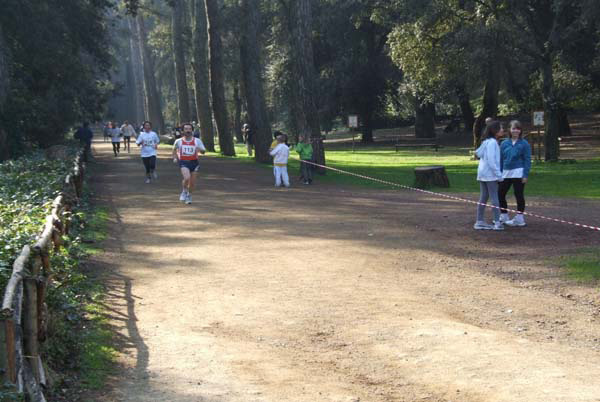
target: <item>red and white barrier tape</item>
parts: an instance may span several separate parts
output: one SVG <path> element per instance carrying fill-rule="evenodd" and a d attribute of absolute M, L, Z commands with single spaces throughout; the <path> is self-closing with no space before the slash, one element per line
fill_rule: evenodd
<path fill-rule="evenodd" d="M 364 175 L 346 171 L 332 167 L 323 165 L 293 157 L 290 158 L 305 163 L 306 163 L 343 174 L 349 175 L 380 183 L 413 191 L 434 196 L 453 200 L 471 204 L 487 206 L 491 208 L 502 209 L 499 207 L 463 198 L 441 193 L 434 192 L 405 185 L 387 181 Z M 600 231 L 600 227 L 554 218 L 528 212 L 523 212 L 523 215 L 564 224 L 566 224 L 596 231 Z M 519 211 L 507 208 L 506 211 L 513 213 L 519 213 Z"/>

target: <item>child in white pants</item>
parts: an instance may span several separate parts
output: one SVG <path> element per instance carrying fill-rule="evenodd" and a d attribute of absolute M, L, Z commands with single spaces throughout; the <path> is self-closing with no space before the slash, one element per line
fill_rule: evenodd
<path fill-rule="evenodd" d="M 289 147 L 285 143 L 288 137 L 284 134 L 280 134 L 282 135 L 277 136 L 277 146 L 270 151 L 270 155 L 274 157 L 274 166 L 275 186 L 279 188 L 282 184 L 286 187 L 290 187 L 289 178 L 287 170 L 287 163 L 289 156 Z"/>

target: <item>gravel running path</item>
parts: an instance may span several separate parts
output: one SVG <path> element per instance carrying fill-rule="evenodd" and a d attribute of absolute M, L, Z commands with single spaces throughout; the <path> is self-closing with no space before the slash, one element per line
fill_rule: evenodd
<path fill-rule="evenodd" d="M 600 233 L 530 219 L 529 227 L 484 233 L 471 230 L 475 207 L 403 191 L 386 191 L 319 184 L 282 189 L 273 188 L 270 170 L 225 158 L 203 158 L 193 205 L 179 204 L 179 172 L 162 149 L 158 165 L 159 179 L 150 185 L 143 184 L 143 170 L 137 154 L 112 157 L 108 144 L 96 143 L 93 184 L 98 202 L 111 208 L 111 223 L 105 252 L 91 262 L 103 274 L 109 293 L 108 305 L 117 344 L 122 352 L 116 374 L 106 391 L 88 398 L 99 401 L 230 402 L 281 401 L 454 401 L 553 402 L 600 401 L 600 302 L 594 288 L 567 282 L 558 266 L 557 257 L 580 247 L 597 246 Z M 599 202 L 557 199 L 531 199 L 529 210 L 599 224 Z"/>

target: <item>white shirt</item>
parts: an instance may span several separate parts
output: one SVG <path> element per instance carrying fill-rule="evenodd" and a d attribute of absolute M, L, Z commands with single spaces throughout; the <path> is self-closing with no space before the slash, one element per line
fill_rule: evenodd
<path fill-rule="evenodd" d="M 502 173 L 500 169 L 500 148 L 495 138 L 489 138 L 484 141 L 476 151 L 476 154 L 480 159 L 478 168 L 477 181 L 502 181 Z"/>
<path fill-rule="evenodd" d="M 113 128 L 108 130 L 111 137 L 111 141 L 114 143 L 116 142 L 120 142 L 121 130 L 118 128 Z"/>
<path fill-rule="evenodd" d="M 502 177 L 506 179 L 509 178 L 523 178 L 524 169 L 522 168 L 515 168 L 517 169 L 503 170 L 502 175 Z"/>
<path fill-rule="evenodd" d="M 135 130 L 132 125 L 128 124 L 129 125 L 123 125 L 121 128 L 121 130 L 124 136 L 134 136 L 135 134 Z"/>
<path fill-rule="evenodd" d="M 160 139 L 156 133 L 152 131 L 148 132 L 143 131 L 136 139 L 136 144 L 141 145 L 141 157 L 147 157 L 156 156 L 156 151 L 155 147 L 160 143 Z"/>
<path fill-rule="evenodd" d="M 274 157 L 274 165 L 278 165 L 283 166 L 287 165 L 288 160 L 289 156 L 289 148 L 283 143 L 279 143 L 271 152 L 270 150 L 270 155 Z"/>

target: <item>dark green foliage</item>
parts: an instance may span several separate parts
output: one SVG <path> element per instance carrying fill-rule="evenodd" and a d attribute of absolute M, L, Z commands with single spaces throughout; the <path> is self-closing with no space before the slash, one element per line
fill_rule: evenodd
<path fill-rule="evenodd" d="M 98 117 L 108 96 L 109 88 L 107 72 L 112 62 L 108 49 L 106 15 L 113 2 L 106 0 L 3 0 L 0 6 L 0 23 L 10 55 L 8 100 L 0 117 L 0 125 L 7 133 L 14 152 L 21 153 L 23 142 L 31 142 L 43 147 L 59 142 L 68 127 L 81 120 Z"/>
<path fill-rule="evenodd" d="M 52 280 L 47 290 L 47 301 L 49 313 L 48 337 L 42 348 L 43 361 L 56 373 L 57 386 L 64 388 L 68 384 L 63 382 L 66 374 L 76 375 L 85 387 L 100 387 L 112 364 L 114 351 L 110 345 L 111 334 L 103 327 L 103 317 L 97 312 L 103 290 L 87 277 L 81 268 L 81 264 L 94 250 L 81 240 L 100 242 L 104 236 L 107 215 L 105 211 L 91 208 L 85 199 L 72 216 L 70 237 L 65 238 L 65 246 L 51 254 Z M 40 152 L 0 164 L 0 289 L 4 289 L 12 270 L 12 264 L 24 245 L 33 243 L 41 231 L 52 203 L 62 188 L 65 177 L 72 167 L 73 159 L 61 160 L 47 160 Z M 22 400 L 8 390 L 0 389 L 0 401 Z"/>
<path fill-rule="evenodd" d="M 45 222 L 45 218 L 51 208 L 51 204 L 62 188 L 64 179 L 72 165 L 72 160 L 47 160 L 40 153 L 27 156 L 0 164 L 0 290 L 4 288 L 12 270 L 12 263 L 24 245 L 33 243 L 37 235 L 39 235 Z"/>

